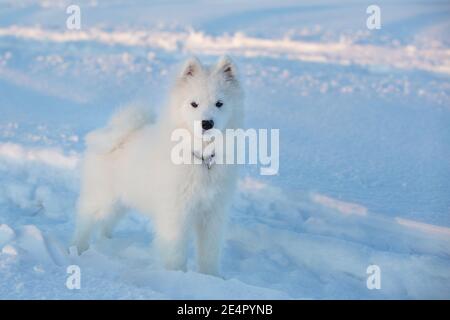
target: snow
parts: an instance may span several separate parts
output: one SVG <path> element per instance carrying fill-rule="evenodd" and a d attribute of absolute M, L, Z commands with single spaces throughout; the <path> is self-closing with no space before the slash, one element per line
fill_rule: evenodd
<path fill-rule="evenodd" d="M 21 146 L 17 144 L 11 143 L 2 143 L 0 146 L 0 157 L 8 158 L 13 159 L 17 161 L 27 161 L 40 162 L 52 166 L 60 167 L 65 168 L 72 169 L 76 167 L 78 161 L 78 157 L 72 154 L 67 156 L 63 154 L 57 150 L 48 149 L 26 150 Z"/>
<path fill-rule="evenodd" d="M 368 30 L 365 25 L 367 2 L 296 1 L 158 2 L 140 0 L 126 1 L 80 1 L 83 27 L 78 31 L 65 29 L 67 1 L 1 1 L 0 7 L 0 299 L 128 299 L 247 299 L 337 299 L 450 298 L 450 39 L 448 35 L 450 7 L 447 1 L 396 1 L 378 1 L 382 15 L 382 30 Z M 246 127 L 280 129 L 280 173 L 275 176 L 260 176 L 258 166 L 243 167 L 225 238 L 221 279 L 196 273 L 192 247 L 187 273 L 163 270 L 154 246 L 152 223 L 134 211 L 121 222 L 111 239 L 96 239 L 93 246 L 81 257 L 69 252 L 79 184 L 79 166 L 86 133 L 106 123 L 113 111 L 125 105 L 149 105 L 156 110 L 162 105 L 176 65 L 192 53 L 204 61 L 213 62 L 223 53 L 231 54 L 238 63 L 246 90 Z M 366 285 L 368 266 L 379 265 L 381 272 L 381 290 L 369 290 Z M 69 290 L 66 286 L 69 265 L 81 267 L 81 290 Z"/>

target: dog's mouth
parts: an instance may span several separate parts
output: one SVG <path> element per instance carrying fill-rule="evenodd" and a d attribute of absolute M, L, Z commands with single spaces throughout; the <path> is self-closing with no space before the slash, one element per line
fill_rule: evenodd
<path fill-rule="evenodd" d="M 206 166 L 208 170 L 211 169 L 211 168 L 215 162 L 215 154 L 214 152 L 210 155 L 206 157 L 205 157 L 201 154 L 195 151 L 193 151 L 192 154 L 197 159 L 202 161 L 202 164 Z"/>

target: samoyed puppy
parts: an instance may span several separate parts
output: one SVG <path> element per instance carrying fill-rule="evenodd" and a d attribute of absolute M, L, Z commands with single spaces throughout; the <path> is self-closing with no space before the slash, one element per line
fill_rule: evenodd
<path fill-rule="evenodd" d="M 74 242 L 79 254 L 88 249 L 92 233 L 98 229 L 103 236 L 110 237 L 114 226 L 128 208 L 132 208 L 150 217 L 155 228 L 155 240 L 166 268 L 176 270 L 186 270 L 188 244 L 192 234 L 196 237 L 198 271 L 218 276 L 221 242 L 226 216 L 237 178 L 237 165 L 215 163 L 212 159 L 225 156 L 225 148 L 215 149 L 214 142 L 203 137 L 213 130 L 225 133 L 226 129 L 242 128 L 243 117 L 243 91 L 241 87 L 236 66 L 230 58 L 224 56 L 213 66 L 205 66 L 195 57 L 187 60 L 176 78 L 166 107 L 156 121 L 152 121 L 143 109 L 128 107 L 115 114 L 106 127 L 89 133 L 86 137 L 86 149 L 82 165 L 81 189 L 78 204 Z M 180 141 L 174 141 L 173 134 L 178 128 L 190 134 L 190 139 L 185 139 L 191 162 L 181 164 L 174 160 L 173 149 Z M 194 145 L 201 146 L 198 151 Z"/>

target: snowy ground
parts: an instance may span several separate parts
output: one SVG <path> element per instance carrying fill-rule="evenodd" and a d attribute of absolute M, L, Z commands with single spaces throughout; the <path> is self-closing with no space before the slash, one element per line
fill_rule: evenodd
<path fill-rule="evenodd" d="M 184 298 L 290 298 L 311 299 L 334 298 L 450 298 L 450 25 L 450 4 L 446 1 L 377 1 L 382 13 L 382 30 L 371 31 L 365 28 L 367 1 L 232 1 L 222 2 L 198 1 L 78 1 L 82 11 L 82 30 L 70 31 L 65 28 L 65 9 L 71 1 L 1 0 L 0 5 L 0 298 L 70 298 L 138 298 L 161 299 Z M 233 56 L 239 64 L 246 88 L 246 125 L 252 128 L 280 128 L 280 174 L 263 178 L 255 166 L 244 167 L 231 214 L 222 264 L 224 280 L 195 273 L 193 256 L 189 261 L 190 273 L 163 271 L 153 248 L 152 224 L 134 212 L 121 223 L 112 240 L 99 240 L 81 258 L 65 253 L 74 227 L 74 207 L 78 190 L 78 169 L 85 133 L 104 123 L 114 109 L 131 101 L 161 107 L 175 65 L 192 53 L 209 63 L 225 52 Z M 78 264 L 82 271 L 82 290 L 69 290 L 65 287 L 67 265 Z M 374 263 L 381 268 L 381 290 L 366 289 L 366 268 Z"/>

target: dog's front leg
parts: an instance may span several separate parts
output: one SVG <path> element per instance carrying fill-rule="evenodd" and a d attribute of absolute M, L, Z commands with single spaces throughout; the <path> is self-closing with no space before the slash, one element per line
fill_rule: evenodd
<path fill-rule="evenodd" d="M 222 212 L 208 212 L 199 216 L 196 222 L 197 248 L 197 255 L 198 271 L 202 273 L 218 276 L 219 274 L 219 264 L 221 249 L 223 228 L 224 224 L 224 216 Z"/>
<path fill-rule="evenodd" d="M 156 243 L 162 256 L 165 268 L 172 270 L 179 270 L 186 271 L 188 239 L 187 222 L 185 218 L 179 216 L 171 215 L 158 219 L 156 222 Z"/>

